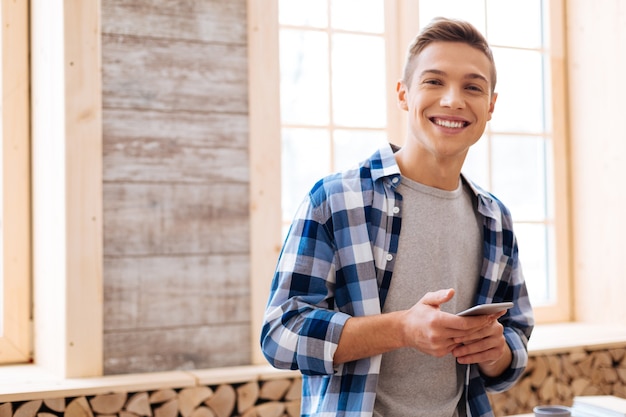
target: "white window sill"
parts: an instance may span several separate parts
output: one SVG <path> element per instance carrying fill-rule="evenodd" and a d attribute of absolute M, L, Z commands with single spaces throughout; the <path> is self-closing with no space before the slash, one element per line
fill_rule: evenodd
<path fill-rule="evenodd" d="M 83 395 L 95 395 L 116 392 L 132 392 L 156 390 L 166 388 L 181 388 L 200 385 L 216 385 L 224 383 L 241 383 L 256 380 L 264 380 L 280 378 L 292 378 L 300 375 L 297 371 L 282 371 L 274 369 L 267 365 L 255 365 L 191 371 L 178 371 L 104 376 L 100 377 L 59 379 L 37 365 L 17 365 L 0 367 L 0 403 L 7 402 L 51 398 L 58 398 Z M 576 323 L 537 325 L 529 343 L 529 355 L 541 355 L 553 353 L 614 348 L 626 346 L 626 325 L 607 325 Z"/>
<path fill-rule="evenodd" d="M 545 324 L 536 326 L 529 342 L 529 355 L 541 355 L 551 353 L 591 350 L 607 349 L 626 346 L 626 325 L 620 324 L 596 324 L 572 322 L 574 323 L 565 323 Z"/>

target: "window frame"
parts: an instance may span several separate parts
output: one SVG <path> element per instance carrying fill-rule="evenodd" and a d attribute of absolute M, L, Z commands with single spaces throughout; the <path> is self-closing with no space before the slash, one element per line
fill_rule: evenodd
<path fill-rule="evenodd" d="M 28 1 L 14 1 L 2 0 L 0 15 L 2 31 L 0 35 L 1 41 L 2 73 L 2 107 L 2 186 L 2 295 L 3 299 L 2 324 L 2 333 L 0 337 L 0 364 L 27 362 L 32 358 L 31 315 L 30 301 L 31 291 L 30 216 L 30 127 L 29 108 L 30 104 L 29 91 L 29 6 Z"/>
<path fill-rule="evenodd" d="M 271 0 L 261 6 L 253 0 L 248 1 L 249 29 L 250 123 L 251 205 L 251 284 L 253 320 L 252 325 L 253 340 L 257 339 L 261 329 L 263 311 L 267 298 L 277 258 L 282 244 L 281 237 L 280 181 L 281 175 L 280 143 L 281 139 L 279 101 L 278 0 Z M 556 256 L 558 294 L 556 304 L 534 308 L 537 323 L 572 321 L 571 248 L 569 206 L 570 196 L 568 150 L 566 135 L 566 105 L 565 16 L 563 0 L 546 0 L 546 16 L 550 32 L 550 73 L 546 75 L 546 82 L 552 85 L 551 98 L 554 156 L 554 172 Z M 408 0 L 386 0 L 385 5 L 385 21 L 386 25 L 385 40 L 388 62 L 387 82 L 391 87 L 395 84 L 402 69 L 406 48 L 419 30 L 419 2 Z M 388 88 L 388 136 L 404 140 L 406 133 L 406 114 L 397 110 L 395 90 Z M 263 358 L 257 345 L 253 343 L 253 363 L 263 363 Z"/>
<path fill-rule="evenodd" d="M 19 278 L 19 285 L 5 292 L 11 299 L 21 318 L 11 317 L 13 328 L 18 328 L 23 348 L 11 358 L 1 343 L 3 364 L 22 362 L 27 365 L 6 366 L 0 374 L 10 376 L 33 371 L 60 378 L 102 376 L 103 325 L 102 264 L 103 227 L 102 216 L 102 89 L 101 74 L 100 3 L 66 0 L 51 2 L 47 0 L 2 0 L 3 30 L 5 35 L 7 18 L 15 19 L 10 27 L 21 35 L 7 47 L 3 44 L 3 64 L 7 56 L 20 57 L 20 65 L 10 73 L 3 72 L 3 85 L 19 85 L 23 93 L 15 106 L 8 106 L 3 94 L 3 118 L 13 123 L 10 137 L 20 141 L 12 143 L 12 150 L 19 150 L 20 158 L 11 158 L 12 163 L 20 162 L 21 181 L 19 206 L 12 194 L 12 209 L 19 208 L 20 228 L 12 221 L 12 228 L 4 234 L 11 238 L 11 248 L 16 248 L 18 239 L 22 248 L 17 252 L 20 267 L 7 275 Z M 9 73 L 13 77 L 11 82 L 6 81 Z M 8 128 L 4 125 L 4 138 Z"/>
<path fill-rule="evenodd" d="M 570 155 L 567 125 L 567 79 L 565 7 L 564 0 L 546 0 L 546 13 L 549 23 L 550 74 L 546 81 L 552 86 L 550 99 L 552 117 L 553 162 L 554 176 L 554 205 L 555 249 L 557 298 L 555 304 L 535 308 L 538 323 L 566 322 L 574 320 L 573 274 L 572 259 L 573 246 L 572 242 L 571 201 Z"/>

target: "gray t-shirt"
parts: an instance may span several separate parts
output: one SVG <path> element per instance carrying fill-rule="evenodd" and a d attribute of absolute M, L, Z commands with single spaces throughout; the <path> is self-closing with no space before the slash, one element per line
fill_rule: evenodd
<path fill-rule="evenodd" d="M 402 211 L 402 227 L 399 240 L 399 248 L 393 275 L 383 312 L 388 312 L 409 309 L 427 292 L 441 289 L 454 288 L 456 293 L 452 300 L 442 305 L 442 311 L 454 313 L 472 306 L 477 288 L 482 261 L 482 216 L 477 213 L 475 197 L 467 185 L 460 180 L 458 188 L 451 192 L 423 185 L 403 177 L 397 191 L 403 196 Z M 452 354 L 438 359 L 408 347 L 383 354 L 375 405 L 374 416 L 395 417 L 448 417 L 465 416 L 464 397 L 464 385 L 466 366 L 457 364 Z"/>

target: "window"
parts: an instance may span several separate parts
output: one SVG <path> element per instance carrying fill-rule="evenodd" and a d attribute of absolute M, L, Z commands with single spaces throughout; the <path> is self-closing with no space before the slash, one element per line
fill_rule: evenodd
<path fill-rule="evenodd" d="M 3 0 L 0 10 L 0 19 L 2 30 L 0 31 L 2 64 L 0 68 L 0 140 L 2 153 L 0 160 L 0 230 L 1 234 L 0 245 L 1 284 L 0 309 L 0 363 L 12 363 L 29 361 L 31 357 L 30 322 L 30 188 L 29 161 L 29 74 L 28 51 L 28 2 Z"/>
<path fill-rule="evenodd" d="M 384 1 L 378 0 L 304 2 L 289 0 L 281 0 L 279 4 L 280 83 L 282 150 L 282 206 L 285 230 L 305 191 L 320 177 L 334 171 L 346 168 L 368 156 L 388 140 L 386 114 L 388 105 L 386 100 L 385 17 Z M 354 8 L 359 8 L 359 19 L 352 18 Z"/>
<path fill-rule="evenodd" d="M 484 136 L 470 152 L 464 168 L 466 174 L 498 197 L 511 209 L 520 246 L 520 254 L 533 306 L 546 320 L 569 319 L 567 281 L 556 278 L 567 273 L 567 260 L 558 260 L 566 255 L 557 249 L 559 233 L 555 219 L 566 216 L 565 209 L 557 205 L 555 187 L 567 187 L 554 162 L 555 154 L 564 139 L 560 130 L 562 114 L 552 114 L 553 103 L 564 99 L 553 91 L 554 77 L 560 70 L 552 58 L 553 50 L 560 38 L 551 38 L 550 26 L 558 23 L 558 10 L 550 9 L 554 2 L 518 0 L 505 2 L 494 0 L 419 0 L 417 15 L 421 28 L 437 15 L 469 20 L 485 35 L 493 48 L 499 77 L 496 89 L 499 95 L 494 116 Z M 386 67 L 386 48 L 394 48 L 389 42 L 397 25 L 385 17 L 385 2 L 378 0 L 359 1 L 335 0 L 315 2 L 284 0 L 279 2 L 280 84 L 282 152 L 282 189 L 283 233 L 304 193 L 314 181 L 323 175 L 359 161 L 385 141 L 400 143 L 403 139 L 398 129 L 388 125 L 385 115 L 395 110 L 395 100 L 386 100 L 385 92 L 395 86 L 385 74 L 399 75 L 398 69 Z M 359 19 L 351 19 L 352 11 L 359 8 Z"/>

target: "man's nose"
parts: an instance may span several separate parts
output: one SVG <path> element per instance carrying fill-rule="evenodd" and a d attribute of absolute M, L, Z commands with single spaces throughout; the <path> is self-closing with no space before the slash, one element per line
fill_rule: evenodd
<path fill-rule="evenodd" d="M 441 98 L 441 106 L 444 107 L 457 109 L 465 107 L 465 102 L 463 96 L 462 91 L 457 88 L 451 86 L 445 90 Z"/>

